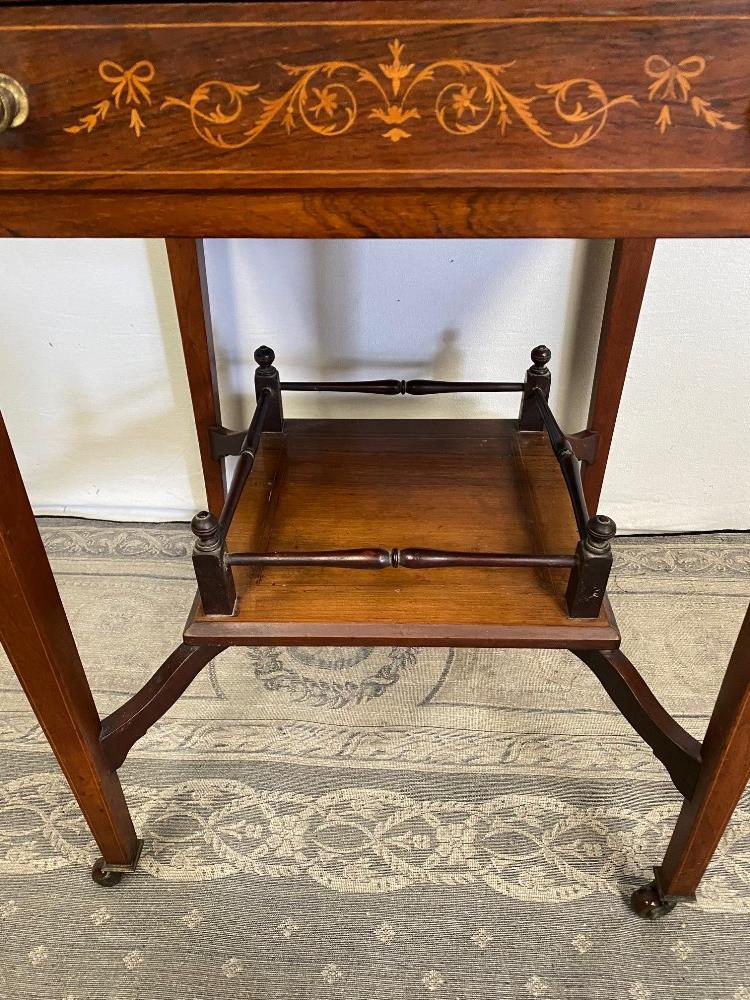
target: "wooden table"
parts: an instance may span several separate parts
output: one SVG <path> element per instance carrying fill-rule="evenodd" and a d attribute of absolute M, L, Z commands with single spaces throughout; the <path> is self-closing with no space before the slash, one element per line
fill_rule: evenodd
<path fill-rule="evenodd" d="M 750 775 L 750 616 L 745 619 L 702 746 L 668 715 L 624 656 L 604 592 L 613 524 L 604 517 L 580 524 L 581 511 L 596 512 L 655 237 L 750 235 L 750 13 L 740 0 L 566 0 L 479 0 L 467 8 L 444 0 L 330 2 L 14 5 L 0 6 L 0 229 L 4 236 L 165 236 L 167 245 L 209 506 L 194 522 L 199 593 L 181 644 L 142 690 L 100 722 L 4 426 L 0 423 L 0 637 L 102 853 L 94 877 L 107 886 L 135 867 L 140 847 L 116 772 L 129 749 L 216 653 L 232 642 L 397 642 L 570 648 L 596 673 L 615 702 L 665 765 L 686 799 L 656 880 L 633 895 L 637 912 L 654 917 L 694 893 Z M 541 346 L 521 384 L 521 422 L 429 422 L 410 429 L 402 422 L 281 422 L 281 395 L 308 387 L 284 383 L 267 348 L 258 350 L 258 418 L 247 434 L 230 434 L 221 424 L 200 238 L 207 236 L 302 237 L 616 237 L 587 429 L 566 439 L 545 409 L 550 373 Z M 410 502 L 429 512 L 435 494 L 456 508 L 456 518 L 424 520 L 447 531 L 436 554 L 394 512 L 392 467 Z M 524 543 L 513 519 L 530 496 L 537 547 L 529 557 L 476 549 L 499 526 Z M 358 481 L 370 484 L 355 512 L 339 516 L 337 469 L 343 455 Z M 242 451 L 248 477 L 226 493 L 222 457 Z M 283 552 L 290 523 L 319 542 L 316 553 Z M 271 507 L 253 505 L 281 467 L 285 486 Z M 377 525 L 375 544 L 344 557 L 330 545 L 367 545 L 363 524 Z M 398 382 L 376 392 L 446 391 L 444 386 Z M 552 484 L 558 459 L 577 515 L 562 514 L 566 490 Z M 500 461 L 502 498 L 488 493 L 486 467 Z M 471 502 L 480 493 L 493 517 L 485 524 Z M 541 455 L 540 435 L 546 430 L 555 449 L 552 460 Z M 537 487 L 558 497 L 542 508 L 532 502 Z M 250 539 L 256 552 L 232 555 L 233 543 Z M 596 607 L 580 610 L 582 578 Z M 445 598 L 450 591 L 465 595 L 454 612 Z M 396 577 L 409 600 L 392 600 Z M 553 554 L 572 537 L 577 551 Z M 476 536 L 463 552 L 469 524 Z M 321 468 L 332 492 L 321 489 Z"/>

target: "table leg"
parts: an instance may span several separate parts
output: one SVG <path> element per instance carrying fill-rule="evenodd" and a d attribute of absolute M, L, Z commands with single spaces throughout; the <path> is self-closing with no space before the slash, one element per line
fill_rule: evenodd
<path fill-rule="evenodd" d="M 218 517 L 223 505 L 226 486 L 223 462 L 213 459 L 209 428 L 221 426 L 221 418 L 202 241 L 189 238 L 166 238 L 166 245 L 192 403 L 209 510 Z"/>
<path fill-rule="evenodd" d="M 644 916 L 657 915 L 669 909 L 677 897 L 692 897 L 716 849 L 720 839 L 750 778 L 750 608 L 745 617 L 712 714 L 702 746 L 702 763 L 695 792 L 683 805 L 662 865 L 657 871 L 657 882 L 636 891 L 633 898 L 634 908 Z"/>
<path fill-rule="evenodd" d="M 661 867 L 656 870 L 657 880 L 633 893 L 633 906 L 640 915 L 653 917 L 668 912 L 678 898 L 692 897 L 715 851 L 719 841 L 750 778 L 750 609 L 739 634 L 701 749 L 701 767 L 695 791 L 684 804 Z M 630 238 L 616 240 L 615 244 L 587 427 L 599 435 L 595 459 L 584 466 L 583 483 L 589 511 L 597 509 L 624 383 L 655 244 L 654 239 Z"/>
<path fill-rule="evenodd" d="M 597 510 L 616 420 L 655 244 L 655 239 L 639 238 L 623 238 L 615 241 L 615 245 L 599 344 L 588 421 L 588 430 L 597 433 L 598 439 L 594 461 L 583 465 L 583 485 L 588 508 L 593 515 Z"/>
<path fill-rule="evenodd" d="M 116 771 L 110 767 L 99 744 L 100 724 L 99 717 L 27 496 L 4 423 L 0 415 L 0 618 L 0 638 L 19 680 L 102 853 L 106 865 L 130 866 L 136 862 L 139 844 Z"/>

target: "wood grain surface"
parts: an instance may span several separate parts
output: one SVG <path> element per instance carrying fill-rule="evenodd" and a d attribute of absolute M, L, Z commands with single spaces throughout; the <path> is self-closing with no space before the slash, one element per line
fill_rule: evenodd
<path fill-rule="evenodd" d="M 411 238 L 567 237 L 572 238 L 739 236 L 750 235 L 750 190 L 672 191 L 485 191 L 452 189 L 400 191 L 218 192 L 165 192 L 156 197 L 150 192 L 3 192 L 0 202 L 0 237 L 146 237 Z"/>
<path fill-rule="evenodd" d="M 750 12 L 735 4 L 550 4 L 519 7 L 508 0 L 486 0 L 461 17 L 455 4 L 434 0 L 411 3 L 350 1 L 346 3 L 256 3 L 29 7 L 0 9 L 1 71 L 19 80 L 28 92 L 31 110 L 27 123 L 0 136 L 0 186 L 8 189 L 81 188 L 141 190 L 466 187 L 650 189 L 746 187 L 750 184 L 750 136 L 746 119 L 750 95 Z"/>
<path fill-rule="evenodd" d="M 514 421 L 366 420 L 289 420 L 284 435 L 265 434 L 252 474 L 229 533 L 228 551 L 296 551 L 350 548 L 428 548 L 573 555 L 578 540 L 575 523 L 561 474 L 545 434 L 517 434 Z M 617 645 L 618 635 L 608 607 L 594 620 L 569 619 L 565 606 L 566 570 L 485 568 L 350 570 L 298 567 L 234 568 L 239 607 L 233 619 L 196 614 L 186 632 L 186 641 L 321 643 L 358 640 L 363 643 L 567 647 L 578 645 L 607 649 Z"/>

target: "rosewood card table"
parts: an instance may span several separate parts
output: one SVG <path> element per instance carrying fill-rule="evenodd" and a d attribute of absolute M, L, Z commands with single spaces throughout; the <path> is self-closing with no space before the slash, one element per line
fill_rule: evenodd
<path fill-rule="evenodd" d="M 4 426 L 0 420 L 0 638 L 101 851 L 93 877 L 110 886 L 137 865 L 140 848 L 117 773 L 131 746 L 163 715 L 207 663 L 229 645 L 317 643 L 569 648 L 599 678 L 611 698 L 663 764 L 685 801 L 655 880 L 634 893 L 639 914 L 658 917 L 695 891 L 750 775 L 750 616 L 743 625 L 702 744 L 669 715 L 619 648 L 620 636 L 605 592 L 616 525 L 596 509 L 656 237 L 750 236 L 750 16 L 745 0 L 478 0 L 470 5 L 443 0 L 344 0 L 337 2 L 98 4 L 0 3 L 0 230 L 5 237 L 156 236 L 166 240 L 207 494 L 207 507 L 194 518 L 197 595 L 180 643 L 144 687 L 100 721 Z M 587 427 L 566 437 L 549 408 L 551 353 L 540 344 L 519 382 L 473 382 L 385 379 L 368 382 L 285 383 L 268 346 L 256 350 L 255 414 L 245 431 L 222 427 L 200 240 L 208 236 L 299 237 L 571 237 L 616 239 Z M 465 391 L 518 393 L 521 402 L 517 421 L 284 420 L 283 398 L 294 392 L 421 394 Z M 238 456 L 233 482 L 225 489 L 224 459 Z"/>

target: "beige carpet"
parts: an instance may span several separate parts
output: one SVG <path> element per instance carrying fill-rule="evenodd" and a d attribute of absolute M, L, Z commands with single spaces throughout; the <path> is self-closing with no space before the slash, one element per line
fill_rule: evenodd
<path fill-rule="evenodd" d="M 94 886 L 85 869 L 97 853 L 6 661 L 0 665 L 0 998 L 195 1000 L 243 997 L 439 997 L 448 1000 L 525 997 L 627 1000 L 715 998 L 750 1000 L 746 950 L 750 926 L 750 807 L 743 803 L 695 904 L 684 906 L 656 925 L 636 920 L 623 901 L 662 855 L 680 802 L 663 771 L 579 662 L 564 652 L 318 648 L 229 650 L 212 663 L 161 723 L 136 747 L 120 773 L 139 831 L 147 839 L 140 872 L 109 891 Z M 627 651 L 671 711 L 697 736 L 701 736 L 750 593 L 749 535 L 619 540 L 611 594 Z M 194 591 L 188 528 L 48 520 L 42 531 L 102 714 L 134 692 L 176 644 Z"/>

